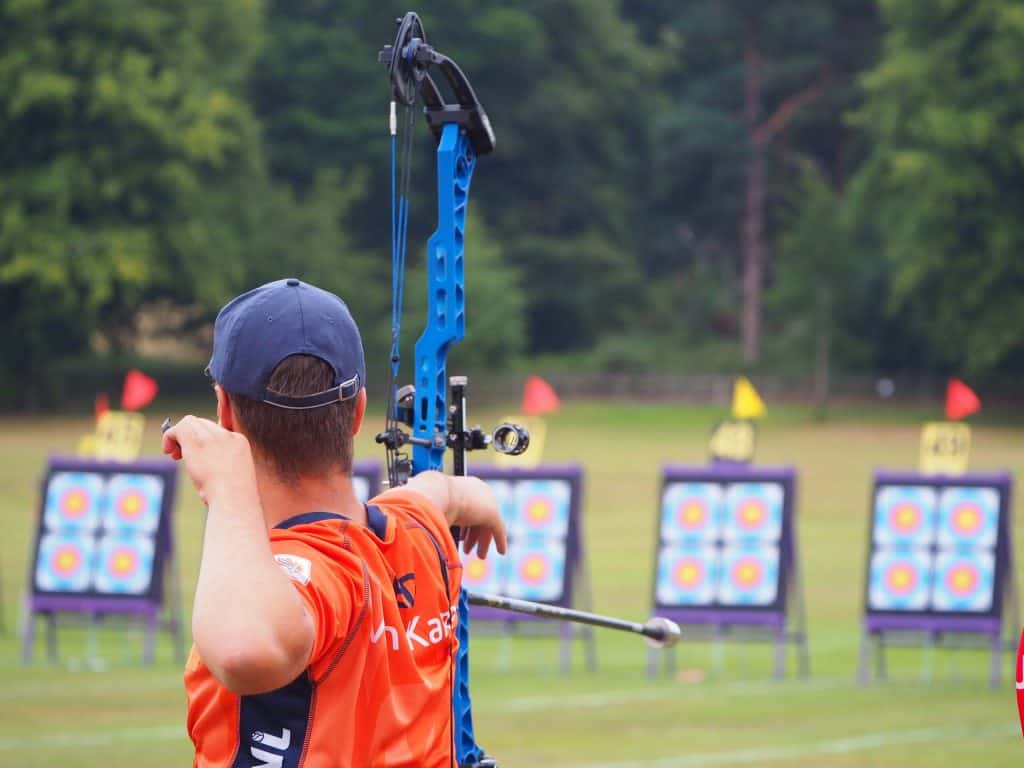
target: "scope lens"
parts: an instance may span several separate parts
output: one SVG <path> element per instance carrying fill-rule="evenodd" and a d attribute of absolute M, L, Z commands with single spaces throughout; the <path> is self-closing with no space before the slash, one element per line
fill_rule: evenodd
<path fill-rule="evenodd" d="M 492 443 L 498 452 L 508 455 L 520 455 L 529 447 L 529 433 L 522 425 L 508 424 L 502 424 L 493 431 Z"/>

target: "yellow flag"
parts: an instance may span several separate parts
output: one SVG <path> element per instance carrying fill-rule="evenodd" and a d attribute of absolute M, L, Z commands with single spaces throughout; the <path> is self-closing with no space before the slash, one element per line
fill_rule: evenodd
<path fill-rule="evenodd" d="M 737 377 L 734 384 L 732 407 L 732 414 L 735 419 L 755 419 L 763 417 L 766 412 L 766 405 L 750 381 L 745 377 Z"/>

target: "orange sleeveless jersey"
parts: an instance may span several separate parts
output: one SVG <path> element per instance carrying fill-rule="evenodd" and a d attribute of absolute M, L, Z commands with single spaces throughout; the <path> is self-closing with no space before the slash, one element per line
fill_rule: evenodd
<path fill-rule="evenodd" d="M 283 522 L 269 533 L 276 560 L 291 578 L 315 623 L 316 634 L 310 663 L 305 673 L 287 686 L 265 694 L 241 697 L 220 686 L 193 649 L 185 671 L 189 734 L 195 746 L 196 768 L 361 768 L 365 766 L 454 766 L 451 695 L 456 645 L 454 629 L 462 563 L 440 512 L 424 497 L 412 491 L 396 491 L 369 502 L 367 527 L 332 513 L 308 513 Z"/>

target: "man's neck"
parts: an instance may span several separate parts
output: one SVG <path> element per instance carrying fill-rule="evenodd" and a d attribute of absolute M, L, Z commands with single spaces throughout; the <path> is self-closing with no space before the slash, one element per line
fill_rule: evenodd
<path fill-rule="evenodd" d="M 360 524 L 366 524 L 366 510 L 356 496 L 350 476 L 339 471 L 324 475 L 304 476 L 295 484 L 284 483 L 274 473 L 257 461 L 256 473 L 258 490 L 265 520 L 269 529 L 290 518 L 309 512 L 328 512 L 340 514 Z"/>

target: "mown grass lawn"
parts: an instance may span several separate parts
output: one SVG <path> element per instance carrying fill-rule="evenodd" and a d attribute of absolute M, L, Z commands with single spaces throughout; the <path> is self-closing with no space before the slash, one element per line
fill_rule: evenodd
<path fill-rule="evenodd" d="M 799 467 L 799 535 L 807 595 L 813 675 L 810 680 L 770 680 L 771 649 L 766 645 L 730 645 L 721 669 L 713 669 L 708 645 L 684 642 L 679 653 L 682 680 L 645 678 L 646 648 L 637 638 L 602 631 L 598 636 L 599 672 L 589 675 L 579 662 L 568 678 L 557 675 L 557 650 L 552 639 L 480 637 L 473 644 L 473 687 L 478 737 L 504 766 L 845 766 L 1007 766 L 1020 764 L 1024 750 L 1018 729 L 1009 657 L 999 691 L 987 688 L 988 655 L 977 651 L 939 651 L 934 658 L 935 682 L 922 682 L 925 655 L 912 649 L 891 652 L 889 684 L 861 689 L 854 682 L 863 581 L 870 472 L 875 466 L 914 467 L 919 433 L 916 415 L 859 410 L 823 423 L 811 420 L 803 409 L 774 408 L 760 430 L 758 463 L 791 463 Z M 89 429 L 88 418 L 0 419 L 0 564 L 6 632 L 0 638 L 0 766 L 170 766 L 190 763 L 180 672 L 164 642 L 153 667 L 138 667 L 141 638 L 135 630 L 104 631 L 100 638 L 103 669 L 87 664 L 83 632 L 71 628 L 61 633 L 62 666 L 20 665 L 16 628 L 38 500 L 38 480 L 49 451 L 74 451 L 78 436 Z M 597 610 L 638 619 L 649 614 L 659 466 L 666 461 L 702 463 L 709 428 L 722 412 L 706 407 L 591 402 L 571 404 L 549 419 L 546 460 L 582 462 L 586 470 L 584 525 Z M 1024 427 L 991 425 L 975 428 L 972 467 L 1024 471 Z M 188 611 L 198 558 L 204 510 L 183 479 L 175 524 Z M 162 413 L 150 415 L 148 446 L 155 452 Z M 379 456 L 368 435 L 363 435 L 356 453 Z M 498 409 L 473 414 L 485 421 L 503 415 Z"/>

